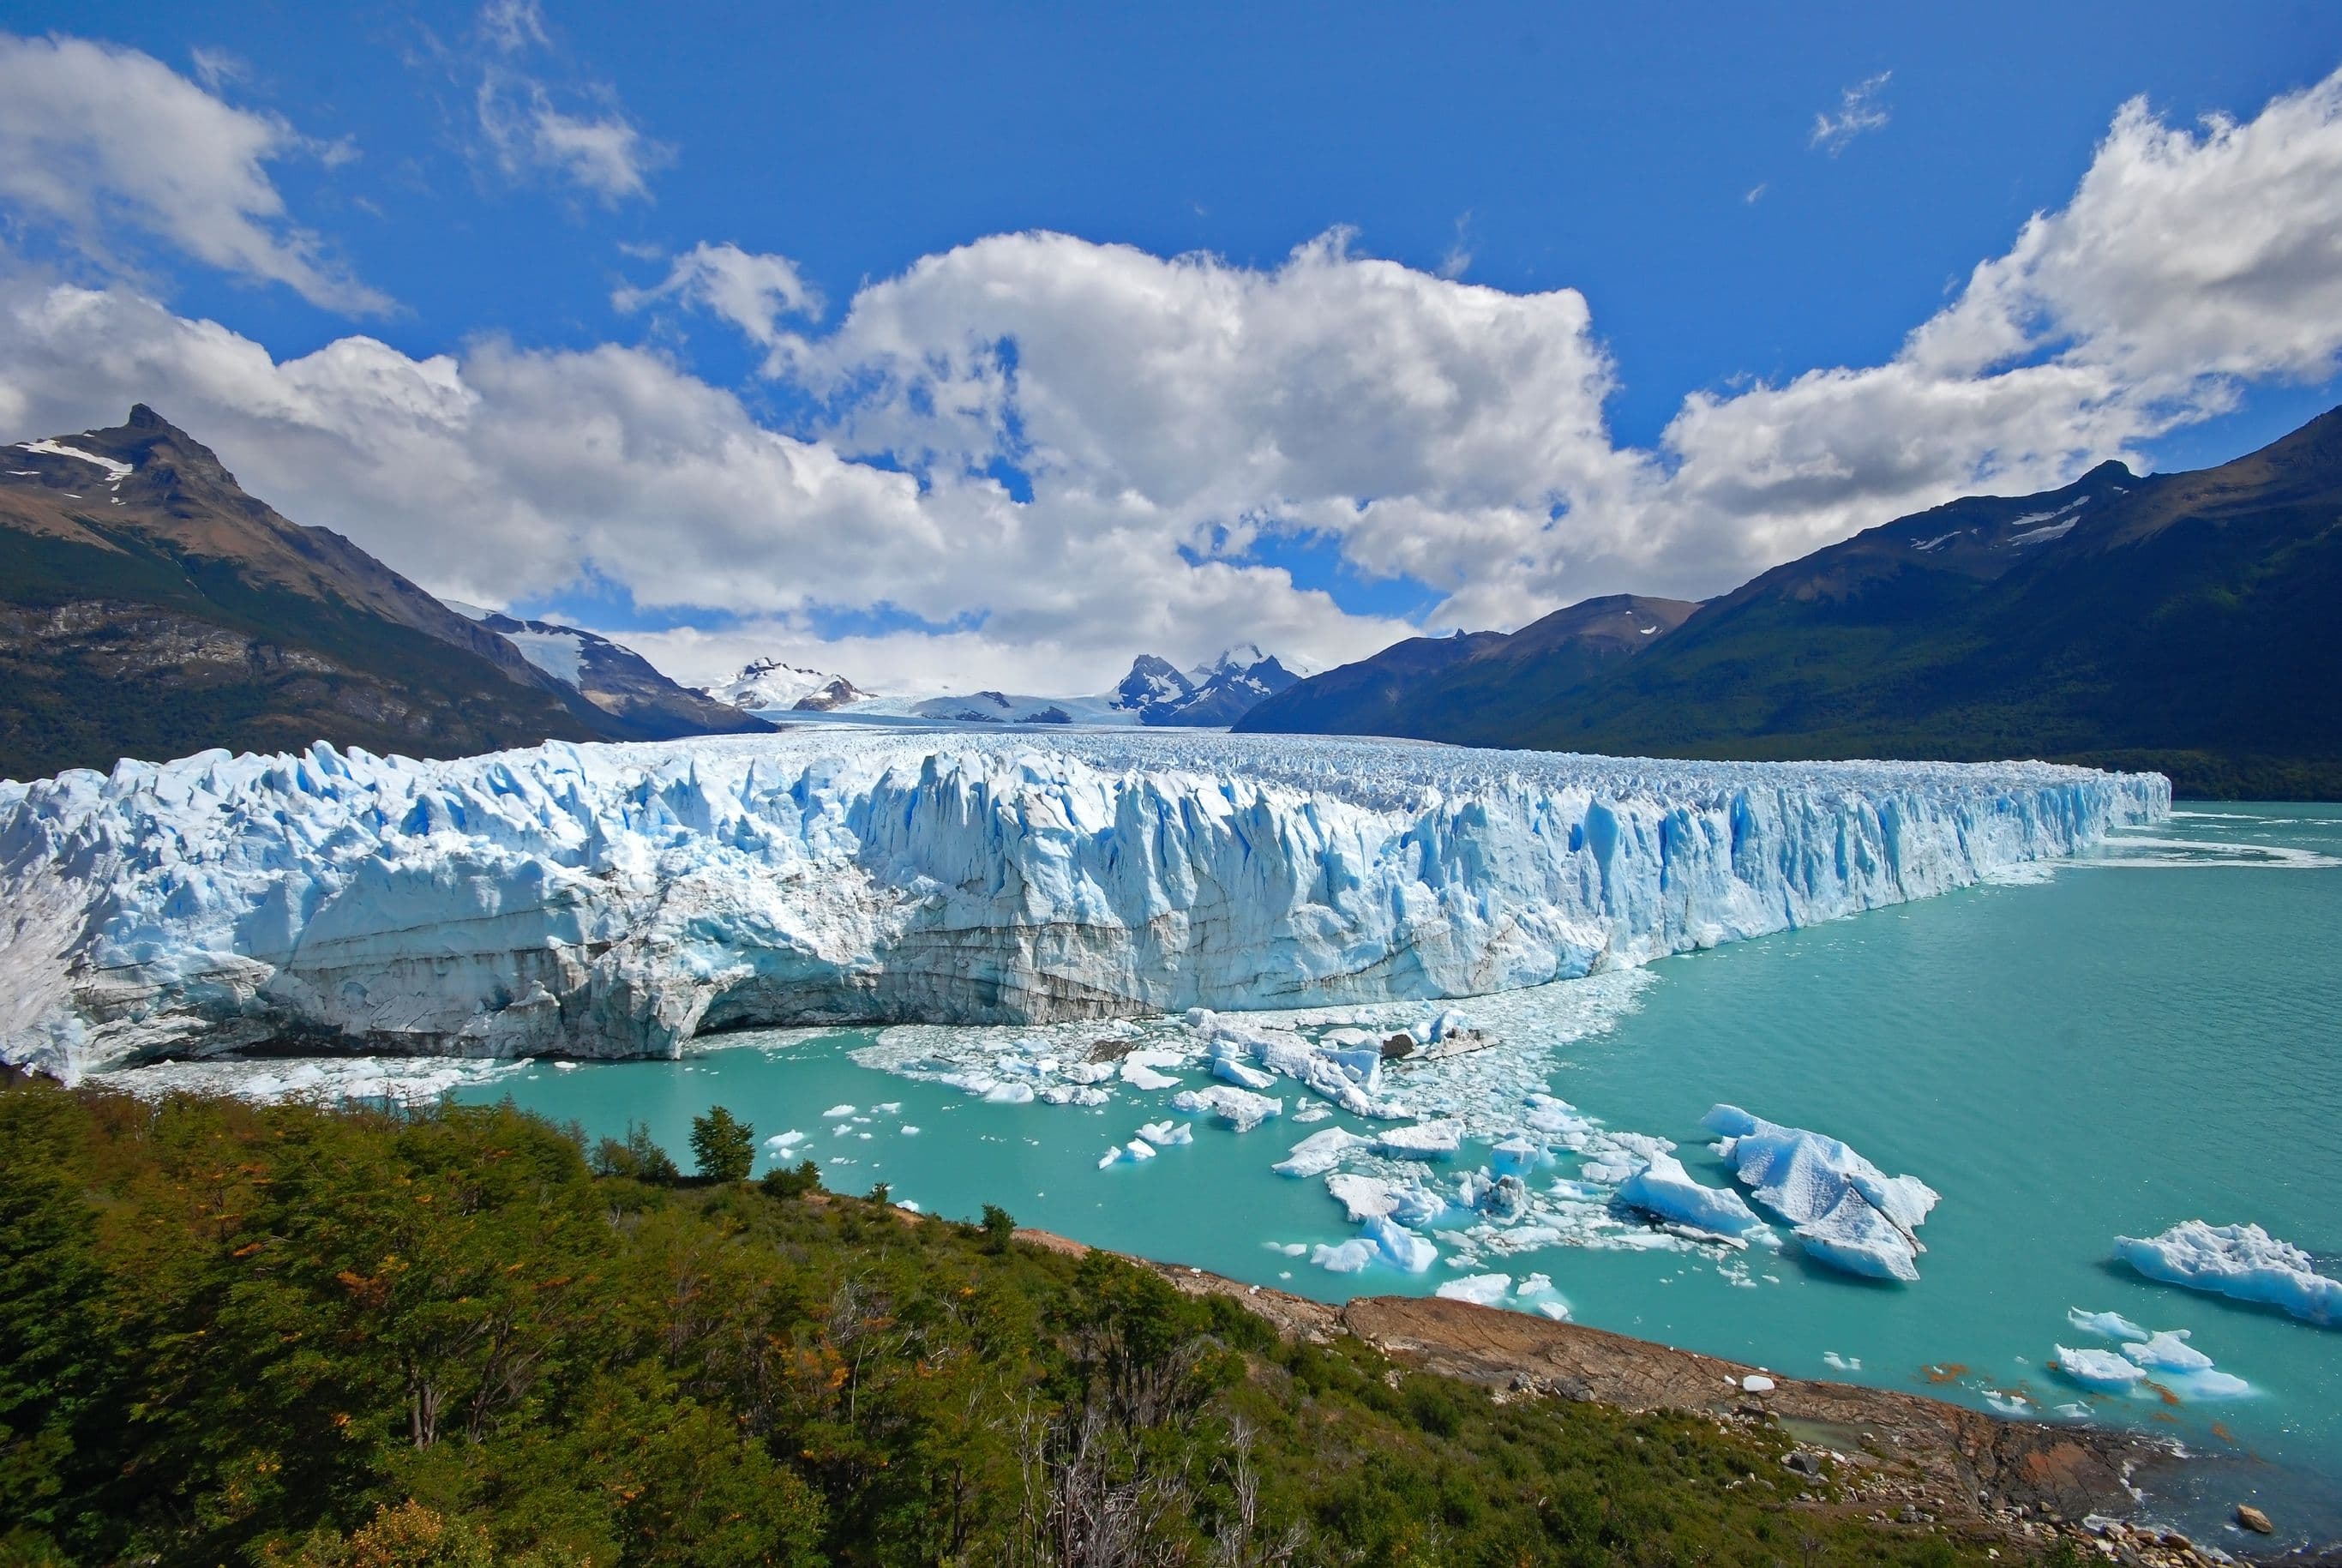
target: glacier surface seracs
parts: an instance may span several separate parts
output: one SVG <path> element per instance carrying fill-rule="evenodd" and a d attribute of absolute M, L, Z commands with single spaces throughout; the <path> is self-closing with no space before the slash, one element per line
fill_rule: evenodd
<path fill-rule="evenodd" d="M 0 789 L 0 1059 L 65 1077 L 139 1059 L 225 1052 L 265 1042 L 370 1054 L 672 1055 L 693 1035 L 737 1025 L 888 1021 L 1024 1023 L 1216 1007 L 1259 1008 L 1479 994 L 1584 974 L 1930 894 L 2088 847 L 2110 827 L 2156 819 L 2169 809 L 2166 780 L 2035 764 L 1692 764 L 1456 749 L 1376 740 L 1129 734 L 996 736 L 828 730 L 642 744 L 557 744 L 436 763 L 334 750 L 121 764 Z"/>

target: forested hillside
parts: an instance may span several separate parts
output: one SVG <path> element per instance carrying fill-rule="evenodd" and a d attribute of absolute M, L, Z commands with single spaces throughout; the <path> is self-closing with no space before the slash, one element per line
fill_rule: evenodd
<path fill-rule="evenodd" d="M 1778 1436 L 1534 1398 L 1500 1403 L 1474 1386 L 1395 1366 L 1356 1341 L 1289 1342 L 1231 1298 L 1185 1295 L 1156 1273 L 1096 1252 L 1079 1259 L 1013 1239 L 1006 1213 L 966 1226 L 818 1191 L 806 1167 L 761 1182 L 682 1180 L 646 1141 L 599 1146 L 506 1107 L 398 1114 L 119 1096 L 20 1084 L 0 1096 L 0 1561 L 292 1564 L 1295 1563 L 1982 1564 L 1983 1548 L 1793 1506 Z M 749 1128 L 706 1127 L 702 1162 L 739 1170 Z"/>

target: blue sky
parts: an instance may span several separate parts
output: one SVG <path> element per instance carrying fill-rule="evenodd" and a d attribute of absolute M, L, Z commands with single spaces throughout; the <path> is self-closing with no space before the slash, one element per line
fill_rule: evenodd
<path fill-rule="evenodd" d="M 695 675 L 762 648 L 906 684 L 929 668 L 1071 689 L 1149 646 L 1188 659 L 1242 634 L 1337 659 L 1419 625 L 1509 624 L 1590 591 L 1717 592 L 1767 564 L 1965 488 L 2030 488 L 2117 453 L 2167 468 L 2224 460 L 2340 401 L 2322 325 L 2331 257 L 2297 234 L 2266 237 L 2284 286 L 2254 302 L 2254 327 L 2148 342 L 2171 309 L 2116 251 L 2153 228 L 2108 193 L 2057 263 L 2024 260 L 2024 348 L 1957 371 L 2014 399 L 2008 374 L 2082 355 L 2102 384 L 1915 458 L 1856 456 L 1937 405 L 1852 382 L 1827 416 L 1742 394 L 1893 365 L 1913 331 L 1959 303 L 1977 263 L 2011 255 L 2029 216 L 2074 207 L 2127 102 L 2206 149 L 2200 173 L 2139 199 L 2205 244 L 2317 175 L 2333 117 L 2321 100 L 2217 165 L 2204 115 L 2253 124 L 2273 100 L 2317 92 L 2342 59 L 2342 9 L 2322 5 L 1807 6 L 1778 18 L 1575 14 L 1543 6 L 802 7 L 158 5 L 0 4 L 0 31 L 101 45 L 25 157 L 53 160 L 87 109 L 90 204 L 0 179 L 0 267 L 49 315 L 1 345 L 1 415 L 115 419 L 129 391 L 185 423 L 293 516 L 342 528 L 430 587 L 655 633 L 646 649 Z M 247 215 L 275 257 L 158 209 L 109 131 L 104 74 L 137 55 L 202 97 L 146 156 L 191 161 L 179 192 L 258 179 L 277 205 Z M 524 440 L 656 454 L 560 508 L 561 465 Z M 56 323 L 60 288 L 105 295 L 115 371 L 98 375 Z M 197 364 L 193 325 L 211 322 L 293 385 L 265 393 Z M 677 259 L 713 245 L 766 262 L 745 316 Z M 402 468 L 436 464 L 498 500 L 455 529 L 417 516 L 457 503 Z M 197 155 L 213 119 L 275 141 Z M 2151 284 L 2205 298 L 2227 286 L 2199 267 Z M 1739 419 L 1685 426 L 1686 398 L 1703 397 Z M 1032 230 L 1071 236 L 1071 247 L 979 245 Z"/>

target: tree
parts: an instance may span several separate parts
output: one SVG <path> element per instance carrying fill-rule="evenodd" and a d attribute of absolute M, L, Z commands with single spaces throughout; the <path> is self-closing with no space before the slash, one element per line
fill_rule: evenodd
<path fill-rule="evenodd" d="M 694 1117 L 689 1142 L 700 1176 L 721 1183 L 746 1180 L 755 1161 L 754 1128 L 735 1117 L 726 1107 L 716 1104 L 705 1116 Z"/>
<path fill-rule="evenodd" d="M 995 1252 L 1006 1252 L 1014 1235 L 1016 1223 L 1007 1211 L 996 1205 L 987 1203 L 982 1208 L 981 1227 L 989 1249 Z"/>
<path fill-rule="evenodd" d="M 623 1141 L 605 1136 L 587 1157 L 588 1167 L 597 1175 L 625 1177 L 653 1184 L 671 1184 L 680 1174 L 671 1157 L 651 1137 L 647 1128 L 628 1121 L 626 1138 Z"/>

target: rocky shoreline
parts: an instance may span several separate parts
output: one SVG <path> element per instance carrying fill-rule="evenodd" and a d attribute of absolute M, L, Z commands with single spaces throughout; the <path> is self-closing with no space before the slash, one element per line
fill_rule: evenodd
<path fill-rule="evenodd" d="M 1287 1335 L 1321 1343 L 1348 1333 L 1397 1362 L 1483 1385 L 1498 1399 L 1550 1398 L 1596 1403 L 1626 1410 L 1682 1412 L 1783 1437 L 1782 1474 L 1749 1479 L 1774 1488 L 1792 1505 L 1912 1530 L 1938 1530 L 2037 1554 L 2063 1542 L 2129 1568 L 2202 1568 L 2236 1563 L 2239 1555 L 2121 1517 L 2138 1508 L 2138 1482 L 2187 1459 L 2176 1445 L 2107 1428 L 2010 1420 L 1919 1394 L 1770 1373 L 1760 1368 L 1590 1327 L 1438 1297 L 1364 1296 L 1336 1306 L 1182 1265 L 1134 1258 L 1188 1293 L 1230 1295 Z M 1045 1231 L 1019 1230 L 1020 1240 L 1077 1255 L 1087 1246 Z M 2341 1562 L 2331 1552 L 2282 1557 L 2296 1565 Z"/>

